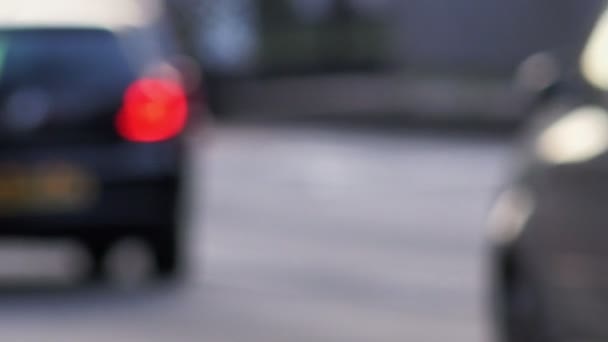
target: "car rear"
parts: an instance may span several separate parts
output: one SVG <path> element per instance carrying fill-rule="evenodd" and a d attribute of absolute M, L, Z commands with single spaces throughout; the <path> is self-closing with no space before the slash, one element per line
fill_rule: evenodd
<path fill-rule="evenodd" d="M 76 28 L 22 28 L 0 30 L 0 235 L 23 237 L 68 237 L 78 239 L 90 250 L 93 257 L 93 273 L 101 274 L 105 255 L 114 243 L 128 237 L 140 238 L 152 248 L 159 274 L 172 274 L 177 270 L 179 249 L 177 220 L 178 202 L 182 169 L 182 144 L 180 137 L 187 124 L 189 112 L 187 97 L 178 78 L 150 71 L 141 60 L 134 61 L 127 45 L 118 33 L 102 29 Z"/>

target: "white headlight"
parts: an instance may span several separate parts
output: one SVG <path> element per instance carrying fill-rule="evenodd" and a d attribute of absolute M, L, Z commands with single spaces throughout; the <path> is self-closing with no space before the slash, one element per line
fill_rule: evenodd
<path fill-rule="evenodd" d="M 588 82 L 597 88 L 603 90 L 608 90 L 608 65 L 606 62 L 608 55 L 608 11 L 605 11 L 597 22 L 583 51 L 581 61 L 580 60 L 582 74 Z"/>
<path fill-rule="evenodd" d="M 535 202 L 532 193 L 524 188 L 518 187 L 507 190 L 499 196 L 490 213 L 488 218 L 489 234 L 489 238 L 493 241 L 499 244 L 509 243 L 514 240 L 520 235 L 533 212 L 535 208 Z"/>
<path fill-rule="evenodd" d="M 544 131 L 536 142 L 535 150 L 537 154 L 543 161 L 554 164 L 560 164 L 581 163 L 592 159 L 600 155 L 608 150 L 608 112 L 601 107 L 591 106 L 587 106 L 578 108 L 559 120 Z"/>

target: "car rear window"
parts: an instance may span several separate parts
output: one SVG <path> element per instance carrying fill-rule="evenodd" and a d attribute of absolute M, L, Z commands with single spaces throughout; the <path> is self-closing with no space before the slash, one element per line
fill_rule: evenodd
<path fill-rule="evenodd" d="M 98 106 L 121 97 L 125 89 L 135 76 L 117 39 L 111 32 L 101 30 L 73 29 L 38 29 L 34 30 L 16 30 L 0 31 L 0 97 L 22 89 L 37 88 L 47 93 L 54 99 L 54 103 L 60 105 L 63 113 L 76 111 L 83 112 L 92 106 Z"/>

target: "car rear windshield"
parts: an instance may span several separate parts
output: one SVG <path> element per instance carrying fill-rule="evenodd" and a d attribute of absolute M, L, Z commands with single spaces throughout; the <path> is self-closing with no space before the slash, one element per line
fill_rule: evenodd
<path fill-rule="evenodd" d="M 28 30 L 0 30 L 0 98 L 16 91 L 34 88 L 42 90 L 52 96 L 55 103 L 60 105 L 64 113 L 74 110 L 81 111 L 87 107 L 103 105 L 112 99 L 120 98 L 124 90 L 135 76 L 117 39 L 111 32 L 91 29 L 32 29 Z"/>

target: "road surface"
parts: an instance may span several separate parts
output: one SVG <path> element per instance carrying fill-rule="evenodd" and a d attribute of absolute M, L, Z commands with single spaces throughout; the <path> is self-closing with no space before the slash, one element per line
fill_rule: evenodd
<path fill-rule="evenodd" d="M 204 138 L 194 139 L 193 198 L 188 224 L 194 229 L 190 240 L 193 259 L 191 276 L 178 288 L 146 288 L 126 291 L 112 288 L 80 289 L 9 287 L 0 293 L 0 328 L 6 341 L 186 341 L 231 342 L 317 341 L 330 342 L 452 341 L 485 342 L 489 337 L 483 298 L 484 280 L 483 216 L 494 193 L 504 178 L 508 149 L 505 143 L 490 139 L 405 132 L 398 134 L 345 129 L 236 126 L 219 127 Z M 14 257 L 3 262 L 48 272 L 51 257 L 22 266 Z"/>

